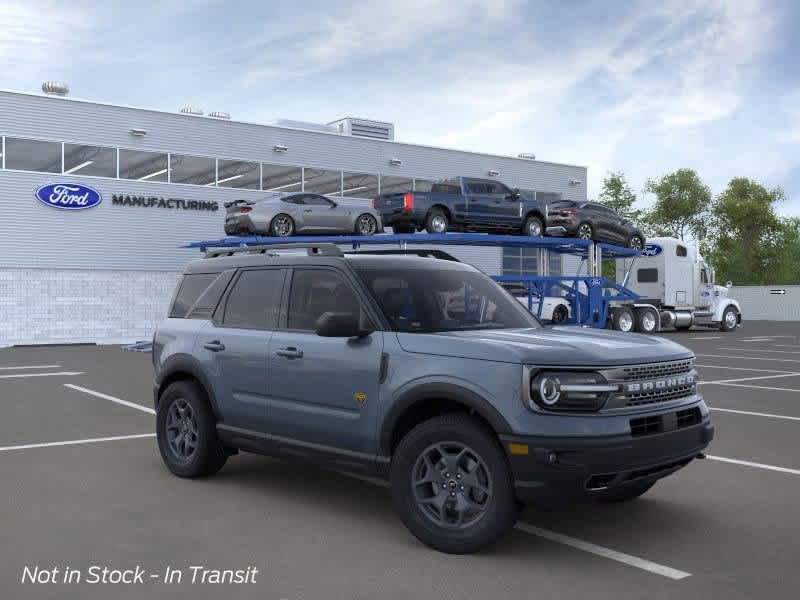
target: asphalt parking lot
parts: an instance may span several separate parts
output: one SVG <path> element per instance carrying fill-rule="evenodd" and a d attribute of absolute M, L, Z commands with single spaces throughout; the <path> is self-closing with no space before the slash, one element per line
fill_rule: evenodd
<path fill-rule="evenodd" d="M 527 508 L 514 532 L 490 550 L 474 556 L 448 556 L 423 547 L 394 516 L 386 489 L 375 483 L 319 469 L 250 455 L 234 456 L 216 478 L 192 481 L 176 479 L 163 468 L 154 441 L 150 355 L 92 346 L 13 348 L 0 350 L 0 482 L 0 598 L 132 598 L 211 597 L 284 599 L 423 598 L 754 598 L 796 598 L 800 590 L 800 443 L 800 323 L 751 322 L 732 334 L 704 330 L 663 334 L 693 349 L 718 434 L 705 459 L 660 482 L 644 497 L 628 504 L 572 506 L 544 512 Z M 149 575 L 142 584 L 21 583 L 25 567 L 85 571 L 92 564 L 128 570 L 140 565 Z M 258 569 L 254 584 L 190 584 L 190 566 L 218 569 Z M 162 582 L 169 569 L 184 572 L 182 584 Z"/>

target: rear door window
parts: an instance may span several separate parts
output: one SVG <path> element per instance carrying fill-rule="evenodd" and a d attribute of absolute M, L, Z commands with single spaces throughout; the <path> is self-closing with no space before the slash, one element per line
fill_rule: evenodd
<path fill-rule="evenodd" d="M 281 269 L 250 269 L 241 271 L 234 283 L 226 300 L 222 317 L 222 326 L 244 329 L 273 329 L 276 324 L 279 310 L 285 270 Z"/>
<path fill-rule="evenodd" d="M 203 293 L 218 277 L 220 273 L 210 273 L 204 274 L 197 273 L 184 275 L 169 314 L 170 318 L 185 318 L 189 310 Z"/>

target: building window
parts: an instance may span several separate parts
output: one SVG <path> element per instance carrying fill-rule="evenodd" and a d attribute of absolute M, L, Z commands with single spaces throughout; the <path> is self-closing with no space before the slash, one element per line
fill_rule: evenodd
<path fill-rule="evenodd" d="M 330 170 L 311 168 L 304 168 L 304 191 L 325 195 L 334 196 L 341 196 L 341 184 L 342 172 L 337 170 Z"/>
<path fill-rule="evenodd" d="M 359 173 L 343 172 L 343 182 L 344 188 L 341 194 L 346 197 L 372 199 L 377 197 L 378 193 L 378 177 L 375 175 Z"/>
<path fill-rule="evenodd" d="M 536 248 L 503 248 L 503 257 L 502 261 L 503 275 L 534 275 L 538 274 L 538 253 Z"/>
<path fill-rule="evenodd" d="M 127 179 L 158 182 L 168 182 L 168 155 L 164 153 L 148 152 L 135 150 L 119 149 L 119 177 L 123 179 Z"/>
<path fill-rule="evenodd" d="M 38 140 L 5 137 L 5 168 L 9 169 L 53 173 L 61 173 L 62 165 L 62 144 L 57 142 L 50 142 Z"/>
<path fill-rule="evenodd" d="M 302 191 L 303 173 L 303 169 L 298 167 L 278 165 L 262 164 L 262 178 L 263 176 L 262 188 L 264 191 L 287 192 L 297 192 Z"/>
<path fill-rule="evenodd" d="M 212 158 L 172 154 L 170 156 L 170 170 L 171 168 L 170 181 L 174 183 L 201 185 L 214 185 L 216 176 L 216 160 Z"/>
<path fill-rule="evenodd" d="M 403 193 L 413 191 L 413 178 L 400 177 L 394 176 L 381 176 L 380 181 L 380 194 Z"/>
<path fill-rule="evenodd" d="M 218 176 L 217 185 L 221 187 L 225 187 L 256 190 L 260 189 L 260 166 L 258 162 L 253 162 L 226 160 L 218 160 Z"/>
<path fill-rule="evenodd" d="M 117 150 L 113 148 L 71 144 L 64 144 L 64 174 L 70 174 L 113 178 L 117 178 Z"/>

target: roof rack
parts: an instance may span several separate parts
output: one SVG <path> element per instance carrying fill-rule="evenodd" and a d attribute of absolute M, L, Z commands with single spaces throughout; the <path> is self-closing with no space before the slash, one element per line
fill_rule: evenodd
<path fill-rule="evenodd" d="M 308 256 L 334 256 L 341 257 L 343 254 L 339 247 L 332 243 L 286 243 L 278 246 L 269 244 L 255 245 L 246 245 L 223 247 L 209 247 L 205 249 L 205 258 L 216 258 L 229 256 L 233 256 L 239 254 L 266 254 L 272 256 L 279 256 L 281 251 L 286 250 L 306 250 Z"/>

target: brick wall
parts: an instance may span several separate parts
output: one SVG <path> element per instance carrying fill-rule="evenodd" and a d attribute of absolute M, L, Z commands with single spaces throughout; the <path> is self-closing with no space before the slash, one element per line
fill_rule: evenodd
<path fill-rule="evenodd" d="M 0 269 L 0 347 L 23 344 L 78 343 L 123 343 L 150 338 L 157 323 L 165 316 L 179 273 L 158 271 L 12 269 Z"/>

